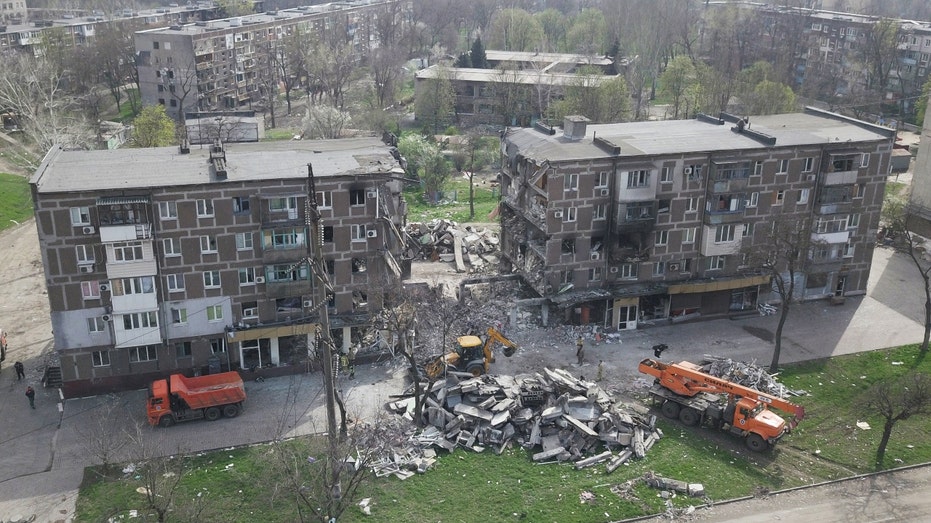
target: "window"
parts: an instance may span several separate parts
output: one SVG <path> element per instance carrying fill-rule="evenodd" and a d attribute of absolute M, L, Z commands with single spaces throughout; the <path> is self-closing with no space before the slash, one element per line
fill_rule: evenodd
<path fill-rule="evenodd" d="M 100 298 L 99 282 L 95 281 L 86 281 L 81 283 L 81 287 L 82 295 L 83 299 L 96 299 Z"/>
<path fill-rule="evenodd" d="M 297 209 L 297 197 L 283 197 L 281 198 L 273 198 L 268 200 L 269 204 L 269 210 L 272 212 L 291 211 Z"/>
<path fill-rule="evenodd" d="M 628 181 L 627 186 L 628 188 L 647 187 L 649 186 L 649 176 L 650 172 L 647 170 L 637 170 L 628 172 Z"/>
<path fill-rule="evenodd" d="M 725 263 L 726 257 L 722 255 L 718 256 L 714 256 L 709 258 L 710 262 L 709 269 L 712 270 L 723 270 L 725 267 Z"/>
<path fill-rule="evenodd" d="M 172 201 L 165 202 L 158 202 L 159 211 L 159 215 L 161 220 L 177 219 L 178 215 L 176 202 Z"/>
<path fill-rule="evenodd" d="M 210 217 L 214 216 L 214 211 L 213 207 L 212 200 L 202 199 L 196 200 L 197 217 Z"/>
<path fill-rule="evenodd" d="M 577 208 L 573 207 L 568 207 L 564 215 L 564 222 L 575 222 L 577 218 Z"/>
<path fill-rule="evenodd" d="M 223 309 L 222 305 L 213 305 L 206 308 L 208 322 L 209 321 L 212 322 L 221 321 L 223 318 Z"/>
<path fill-rule="evenodd" d="M 88 225 L 91 223 L 90 220 L 89 207 L 73 207 L 70 209 L 71 221 L 72 225 L 78 226 L 83 225 Z"/>
<path fill-rule="evenodd" d="M 92 263 L 95 261 L 93 249 L 93 245 L 78 245 L 75 247 L 76 251 L 76 256 L 78 264 L 85 264 Z"/>
<path fill-rule="evenodd" d="M 666 262 L 662 261 L 658 261 L 653 264 L 653 276 L 661 276 L 665 274 L 666 270 Z"/>
<path fill-rule="evenodd" d="M 799 205 L 807 204 L 809 197 L 810 189 L 804 188 L 799 190 L 799 191 L 796 203 Z"/>
<path fill-rule="evenodd" d="M 152 345 L 148 346 L 136 347 L 129 349 L 130 362 L 138 362 L 155 361 L 157 358 L 157 346 Z"/>
<path fill-rule="evenodd" d="M 750 198 L 747 203 L 746 207 L 750 208 L 754 208 L 757 207 L 759 198 L 759 194 L 758 192 L 754 192 L 750 194 Z"/>
<path fill-rule="evenodd" d="M 106 328 L 105 322 L 102 317 L 92 317 L 87 319 L 88 332 L 93 333 L 104 332 Z"/>
<path fill-rule="evenodd" d="M 124 330 L 130 330 L 146 328 L 155 328 L 159 326 L 157 312 L 153 311 L 149 312 L 126 314 L 122 315 Z"/>
<path fill-rule="evenodd" d="M 753 232 L 753 223 L 747 223 L 743 225 L 742 232 L 741 234 L 743 238 L 750 237 L 752 236 Z"/>
<path fill-rule="evenodd" d="M 328 243 L 333 242 L 334 236 L 334 230 L 333 226 L 323 226 L 323 242 Z"/>
<path fill-rule="evenodd" d="M 271 282 L 286 282 L 307 280 L 309 276 L 309 270 L 307 264 L 302 263 L 297 265 L 289 264 L 274 265 L 266 270 L 266 279 Z"/>
<path fill-rule="evenodd" d="M 93 351 L 92 354 L 92 363 L 94 367 L 102 367 L 110 365 L 110 360 L 109 351 Z"/>
<path fill-rule="evenodd" d="M 734 241 L 734 225 L 729 224 L 727 225 L 720 225 L 716 227 L 715 234 L 715 243 L 721 243 L 730 242 Z"/>
<path fill-rule="evenodd" d="M 783 160 L 779 160 L 776 174 L 784 174 L 788 173 L 789 161 L 788 159 L 781 159 Z"/>
<path fill-rule="evenodd" d="M 661 171 L 661 177 L 660 179 L 661 183 L 672 183 L 673 179 L 672 178 L 672 173 L 673 171 L 671 167 L 663 167 Z"/>
<path fill-rule="evenodd" d="M 258 318 L 258 306 L 256 301 L 251 301 L 249 302 L 243 302 L 241 305 L 241 317 L 244 319 Z"/>
<path fill-rule="evenodd" d="M 870 158 L 870 154 L 868 153 L 863 153 L 861 157 L 860 167 L 867 167 L 869 166 Z"/>
<path fill-rule="evenodd" d="M 686 273 L 690 272 L 691 260 L 690 258 L 686 258 L 681 260 L 680 265 L 680 273 Z"/>
<path fill-rule="evenodd" d="M 688 228 L 683 230 L 682 243 L 685 244 L 691 244 L 695 242 L 695 238 L 696 228 Z"/>
<path fill-rule="evenodd" d="M 166 276 L 167 288 L 169 292 L 175 292 L 184 291 L 185 287 L 183 274 L 170 274 Z"/>
<path fill-rule="evenodd" d="M 160 48 L 160 43 L 157 41 L 153 41 L 153 49 L 157 49 L 156 50 Z"/>
<path fill-rule="evenodd" d="M 774 205 L 779 205 L 783 203 L 784 202 L 785 194 L 785 190 L 778 190 L 774 192 Z"/>
<path fill-rule="evenodd" d="M 595 188 L 604 188 L 608 187 L 608 171 L 601 171 L 597 174 L 596 179 Z"/>
<path fill-rule="evenodd" d="M 253 250 L 253 235 L 250 231 L 246 233 L 238 233 L 235 235 L 236 241 L 236 246 L 237 250 Z"/>
<path fill-rule="evenodd" d="M 847 216 L 847 229 L 854 229 L 859 227 L 860 218 L 860 214 L 852 214 Z"/>
<path fill-rule="evenodd" d="M 764 162 L 762 160 L 758 160 L 754 162 L 754 175 L 758 176 L 762 175 Z"/>
<path fill-rule="evenodd" d="M 189 357 L 192 355 L 192 345 L 190 341 L 183 341 L 174 343 L 175 350 L 175 354 L 176 358 L 180 358 Z"/>
<path fill-rule="evenodd" d="M 668 230 L 662 230 L 656 232 L 655 237 L 655 246 L 665 246 L 668 242 Z"/>
<path fill-rule="evenodd" d="M 598 281 L 602 280 L 603 276 L 603 271 L 602 267 L 597 267 L 591 268 L 588 270 L 589 281 Z"/>
<path fill-rule="evenodd" d="M 176 238 L 163 238 L 162 243 L 164 252 L 164 256 L 168 257 L 171 256 L 181 256 L 180 240 Z"/>
<path fill-rule="evenodd" d="M 802 172 L 807 173 L 809 173 L 813 171 L 813 167 L 814 159 L 813 157 L 808 157 L 803 159 L 803 163 Z"/>
<path fill-rule="evenodd" d="M 200 248 L 202 254 L 213 254 L 217 253 L 217 246 L 216 239 L 211 236 L 200 236 Z"/>
<path fill-rule="evenodd" d="M 111 281 L 111 292 L 113 296 L 117 296 L 143 294 L 155 294 L 155 286 L 154 277 L 150 276 L 143 276 L 141 277 L 136 277 L 115 279 Z"/>
<path fill-rule="evenodd" d="M 699 197 L 691 197 L 687 199 L 686 212 L 697 212 L 699 203 Z"/>
<path fill-rule="evenodd" d="M 203 275 L 204 288 L 220 288 L 220 271 L 205 271 Z"/>
<path fill-rule="evenodd" d="M 222 339 L 210 339 L 211 351 L 212 354 L 219 354 L 225 352 L 225 347 Z"/>
<path fill-rule="evenodd" d="M 143 250 L 141 242 L 127 242 L 123 243 L 117 243 L 113 245 L 114 261 L 119 262 L 125 262 L 141 260 L 143 259 Z"/>
<path fill-rule="evenodd" d="M 250 285 L 255 283 L 255 269 L 250 267 L 251 268 L 239 268 L 239 279 L 240 285 Z"/>
<path fill-rule="evenodd" d="M 670 199 L 661 199 L 656 203 L 658 203 L 657 208 L 657 214 L 664 214 L 670 212 Z"/>
<path fill-rule="evenodd" d="M 318 208 L 332 208 L 332 193 L 329 191 L 320 191 L 316 193 L 317 204 Z"/>
<path fill-rule="evenodd" d="M 248 197 L 233 197 L 233 214 L 248 214 L 251 208 L 250 201 Z"/>
<path fill-rule="evenodd" d="M 561 254 L 575 254 L 575 243 L 574 239 L 564 239 L 561 243 Z"/>
<path fill-rule="evenodd" d="M 305 245 L 305 230 L 302 228 L 291 228 L 289 229 L 279 229 L 264 232 L 264 245 L 266 248 L 279 249 L 292 249 L 301 247 Z"/>
<path fill-rule="evenodd" d="M 626 279 L 636 279 L 638 275 L 637 265 L 632 263 L 625 264 L 620 264 L 620 277 Z"/>
<path fill-rule="evenodd" d="M 855 248 L 854 247 L 850 242 L 848 242 L 844 244 L 843 251 L 843 257 L 846 258 L 852 258 L 854 255 Z"/>
<path fill-rule="evenodd" d="M 866 184 L 862 183 L 861 184 L 857 184 L 855 185 L 854 198 L 863 198 L 865 194 L 865 192 Z"/>
<path fill-rule="evenodd" d="M 683 170 L 685 177 L 688 181 L 700 181 L 701 177 L 702 165 L 692 164 L 694 165 L 686 165 Z"/>
<path fill-rule="evenodd" d="M 170 311 L 172 324 L 177 325 L 187 324 L 187 312 L 186 308 L 172 308 Z"/>
<path fill-rule="evenodd" d="M 579 177 L 578 174 L 568 174 L 564 176 L 564 191 L 574 191 L 578 189 L 578 181 Z"/>
<path fill-rule="evenodd" d="M 598 204 L 594 206 L 593 213 L 593 221 L 598 221 L 606 219 L 607 205 L 603 204 Z"/>
<path fill-rule="evenodd" d="M 351 241 L 366 241 L 366 229 L 365 225 L 359 224 L 351 224 Z"/>
<path fill-rule="evenodd" d="M 365 194 L 364 190 L 360 189 L 354 189 L 350 191 L 350 205 L 355 206 L 361 205 L 365 205 Z"/>

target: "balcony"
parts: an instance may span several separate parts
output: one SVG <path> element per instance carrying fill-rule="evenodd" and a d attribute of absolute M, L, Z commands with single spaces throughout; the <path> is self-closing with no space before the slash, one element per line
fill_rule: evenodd
<path fill-rule="evenodd" d="M 715 180 L 711 187 L 711 193 L 716 194 L 738 192 L 746 189 L 749 182 L 748 178 L 733 178 L 731 179 Z"/>
<path fill-rule="evenodd" d="M 641 202 L 623 203 L 619 204 L 615 216 L 614 223 L 612 224 L 613 232 L 618 233 L 647 230 L 651 228 L 655 225 L 656 215 L 656 201 L 652 201 Z"/>
<path fill-rule="evenodd" d="M 823 185 L 827 186 L 840 185 L 850 185 L 856 183 L 858 172 L 857 170 L 850 170 L 848 171 L 835 171 L 826 173 L 823 178 Z"/>
<path fill-rule="evenodd" d="M 268 298 L 278 298 L 295 297 L 312 294 L 313 286 L 311 282 L 307 280 L 303 280 L 297 281 L 290 280 L 284 281 L 267 282 L 265 286 L 266 291 L 265 293 Z"/>
<path fill-rule="evenodd" d="M 141 224 L 118 225 L 101 225 L 99 230 L 101 239 L 103 243 L 151 239 L 152 235 L 152 226 L 148 223 L 139 223 Z"/>
<path fill-rule="evenodd" d="M 117 296 L 112 296 L 111 303 L 113 313 L 118 314 L 158 309 L 158 300 L 155 292 L 148 293 L 128 294 Z"/>

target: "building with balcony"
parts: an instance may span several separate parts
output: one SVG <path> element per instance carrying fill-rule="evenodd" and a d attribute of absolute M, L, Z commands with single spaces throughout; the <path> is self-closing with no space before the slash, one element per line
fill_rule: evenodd
<path fill-rule="evenodd" d="M 562 130 L 542 126 L 508 131 L 502 138 L 501 192 L 502 257 L 543 299 L 545 311 L 555 310 L 569 321 L 599 324 L 609 328 L 632 329 L 642 324 L 702 317 L 717 317 L 754 311 L 759 303 L 777 300 L 767 272 L 747 265 L 746 250 L 765 243 L 776 217 L 811 220 L 813 245 L 797 288 L 798 299 L 813 299 L 865 293 L 892 149 L 893 130 L 808 107 L 804 113 L 752 117 L 748 122 L 724 113 L 718 117 L 700 115 L 697 119 L 593 125 L 581 117 L 567 117 Z"/>
<path fill-rule="evenodd" d="M 403 271 L 398 230 L 406 211 L 401 196 L 402 171 L 390 148 L 374 138 L 242 144 L 187 149 L 163 148 L 100 151 L 50 151 L 30 181 L 45 272 L 56 348 L 60 360 L 65 393 L 68 397 L 143 386 L 152 378 L 175 372 L 195 373 L 206 367 L 232 368 L 280 367 L 282 372 L 302 371 L 313 349 L 313 334 L 322 310 L 327 310 L 334 338 L 346 348 L 379 309 L 381 282 L 400 279 Z M 329 283 L 324 304 L 308 262 L 321 248 Z M 308 210 L 311 181 L 308 166 L 313 167 L 313 186 L 321 219 L 320 238 L 312 238 Z"/>
<path fill-rule="evenodd" d="M 289 35 L 301 34 L 308 38 L 326 38 L 333 35 L 352 45 L 358 59 L 365 57 L 379 42 L 376 23 L 385 21 L 386 17 L 399 16 L 400 0 L 356 0 L 300 7 L 211 21 L 202 21 L 137 32 L 134 36 L 142 102 L 146 105 L 162 104 L 169 114 L 177 118 L 182 112 L 251 109 L 269 94 L 267 88 L 277 89 L 277 83 L 269 81 L 269 71 L 276 67 L 281 41 Z"/>

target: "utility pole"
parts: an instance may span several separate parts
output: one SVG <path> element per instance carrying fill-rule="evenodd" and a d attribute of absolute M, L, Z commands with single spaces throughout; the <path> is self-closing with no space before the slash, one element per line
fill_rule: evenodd
<path fill-rule="evenodd" d="M 318 353 L 322 355 L 324 387 L 327 422 L 328 456 L 328 469 L 331 475 L 328 481 L 330 489 L 329 498 L 330 506 L 341 499 L 339 445 L 339 436 L 337 429 L 335 406 L 336 394 L 335 387 L 336 369 L 334 358 L 333 344 L 330 333 L 327 302 L 330 288 L 322 252 L 323 246 L 323 230 L 316 195 L 312 164 L 308 163 L 308 194 L 305 207 L 305 222 L 308 226 L 309 236 L 307 243 L 308 257 L 313 285 L 314 306 L 319 312 L 319 330 L 315 340 Z"/>

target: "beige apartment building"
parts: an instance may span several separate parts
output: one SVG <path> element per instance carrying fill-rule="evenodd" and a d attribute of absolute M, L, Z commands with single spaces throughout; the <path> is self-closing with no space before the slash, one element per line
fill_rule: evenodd
<path fill-rule="evenodd" d="M 811 218 L 813 246 L 797 282 L 797 299 L 842 298 L 865 293 L 880 215 L 894 132 L 889 129 L 809 107 L 802 113 L 750 117 L 748 125 L 730 115 L 682 120 L 592 125 L 583 117 L 568 117 L 562 129 L 542 127 L 509 130 L 502 139 L 502 256 L 543 299 L 545 313 L 554 312 L 568 320 L 616 329 L 633 329 L 644 324 L 754 313 L 759 304 L 777 300 L 768 272 L 746 264 L 745 249 L 764 242 L 775 218 Z"/>
<path fill-rule="evenodd" d="M 267 369 L 284 374 L 303 371 L 313 348 L 312 333 L 323 309 L 329 314 L 332 336 L 346 348 L 379 309 L 381 282 L 399 280 L 404 270 L 398 229 L 406 213 L 401 194 L 403 171 L 390 148 L 372 137 L 340 140 L 237 144 L 222 146 L 86 151 L 51 150 L 30 181 L 47 285 L 56 350 L 60 358 L 63 390 L 70 397 L 144 386 L 154 377 L 176 372 L 188 374 L 226 369 Z M 309 166 L 313 168 L 313 185 L 321 218 L 321 238 L 311 238 L 308 212 Z M 326 304 L 317 298 L 320 288 L 308 262 L 321 248 L 329 281 Z"/>

